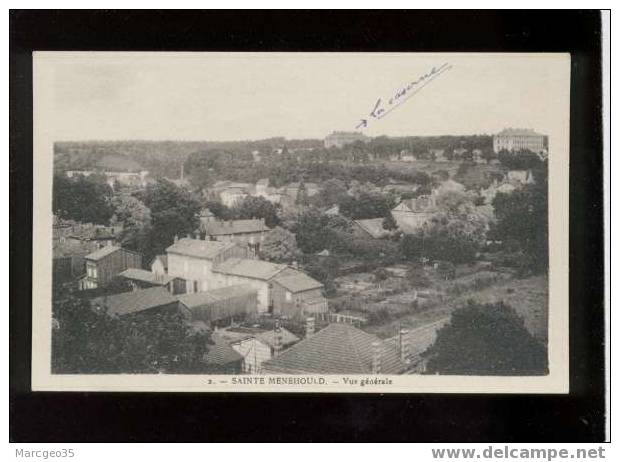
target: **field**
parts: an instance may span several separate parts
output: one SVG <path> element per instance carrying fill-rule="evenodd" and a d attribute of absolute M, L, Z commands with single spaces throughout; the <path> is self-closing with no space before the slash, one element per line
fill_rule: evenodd
<path fill-rule="evenodd" d="M 420 268 L 416 266 L 413 274 L 408 271 L 412 268 L 405 265 L 387 269 L 391 275 L 384 280 L 379 281 L 375 275 L 370 273 L 355 273 L 337 278 L 336 283 L 338 290 L 337 296 L 330 300 L 330 305 L 338 309 L 360 313 L 369 320 L 363 329 L 383 338 L 393 336 L 401 328 L 414 328 L 449 316 L 452 311 L 464 305 L 470 299 L 483 303 L 503 301 L 514 308 L 523 319 L 526 327 L 533 335 L 546 343 L 548 319 L 547 312 L 548 300 L 547 277 L 541 276 L 519 279 L 504 269 L 496 270 L 483 263 L 474 265 L 463 265 L 457 268 L 456 278 L 448 281 L 442 279 L 432 267 Z"/>

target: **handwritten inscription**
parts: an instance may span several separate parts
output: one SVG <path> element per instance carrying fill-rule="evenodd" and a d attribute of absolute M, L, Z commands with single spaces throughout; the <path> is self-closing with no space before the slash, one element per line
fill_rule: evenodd
<path fill-rule="evenodd" d="M 452 68 L 452 64 L 444 63 L 438 67 L 433 66 L 430 71 L 420 76 L 416 79 L 402 86 L 389 97 L 385 99 L 381 98 L 377 99 L 372 109 L 367 116 L 361 118 L 355 129 L 362 129 L 368 127 L 371 122 L 378 120 L 384 117 L 442 74 Z"/>

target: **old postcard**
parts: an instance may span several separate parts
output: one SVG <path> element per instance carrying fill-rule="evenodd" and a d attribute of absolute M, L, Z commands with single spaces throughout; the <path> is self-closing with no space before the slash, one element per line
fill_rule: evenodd
<path fill-rule="evenodd" d="M 34 53 L 33 358 L 33 390 L 261 392 L 434 393 L 568 393 L 568 205 L 570 62 L 569 54 L 399 53 L 184 53 L 44 52 Z"/>

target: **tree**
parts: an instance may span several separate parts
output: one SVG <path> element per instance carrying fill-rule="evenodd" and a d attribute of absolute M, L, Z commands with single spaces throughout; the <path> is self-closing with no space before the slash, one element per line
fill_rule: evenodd
<path fill-rule="evenodd" d="M 347 189 L 346 184 L 342 180 L 335 178 L 330 178 L 322 183 L 320 191 L 313 198 L 314 202 L 319 206 L 328 207 L 338 203 L 347 196 Z"/>
<path fill-rule="evenodd" d="M 383 220 L 382 225 L 383 229 L 385 229 L 389 231 L 392 231 L 398 229 L 398 225 L 391 213 L 388 213 Z"/>
<path fill-rule="evenodd" d="M 211 342 L 209 332 L 196 332 L 190 327 L 180 313 L 168 314 L 148 314 L 120 317 L 113 317 L 104 312 L 92 310 L 87 300 L 64 294 L 53 300 L 52 367 L 53 373 L 67 374 L 86 373 L 128 374 L 147 373 L 196 373 L 205 372 L 206 367 L 202 360 Z"/>
<path fill-rule="evenodd" d="M 80 175 L 75 178 L 69 178 L 59 175 L 54 177 L 52 206 L 55 214 L 61 218 L 73 220 L 84 223 L 107 224 L 113 213 L 113 208 L 111 204 L 112 190 L 101 175 L 93 175 L 86 177 Z"/>
<path fill-rule="evenodd" d="M 111 219 L 111 223 L 116 224 L 121 224 L 123 228 L 120 237 L 123 246 L 141 253 L 149 253 L 150 249 L 151 215 L 150 211 L 138 198 L 125 194 L 114 195 L 112 200 L 112 204 L 114 208 L 114 214 Z"/>
<path fill-rule="evenodd" d="M 236 219 L 250 219 L 254 218 L 259 219 L 264 219 L 267 226 L 272 227 L 276 226 L 281 223 L 278 214 L 278 210 L 274 204 L 262 197 L 248 196 L 238 205 L 231 210 L 231 215 Z"/>
<path fill-rule="evenodd" d="M 200 201 L 184 188 L 180 188 L 167 180 L 159 180 L 154 184 L 148 186 L 146 190 L 140 197 L 142 201 L 151 211 L 152 224 L 150 237 L 152 254 L 160 253 L 173 242 L 174 236 L 191 235 L 197 229 L 199 222 L 198 214 L 201 208 Z"/>
<path fill-rule="evenodd" d="M 480 304 L 469 301 L 466 306 L 453 312 L 450 322 L 438 331 L 436 341 L 423 355 L 428 358 L 427 373 L 465 375 L 542 375 L 548 373 L 547 353 L 545 346 L 532 336 L 525 327 L 523 321 L 512 308 L 501 302 L 493 304 Z"/>
<path fill-rule="evenodd" d="M 296 235 L 297 243 L 300 249 L 305 253 L 315 253 L 324 249 L 330 241 L 331 231 L 328 227 L 329 217 L 321 213 L 315 209 L 309 209 L 300 214 L 294 230 Z"/>
<path fill-rule="evenodd" d="M 299 184 L 299 186 L 296 197 L 295 202 L 296 205 L 300 208 L 306 207 L 308 204 L 308 196 L 305 185 L 304 181 L 302 180 Z"/>
<path fill-rule="evenodd" d="M 387 216 L 395 205 L 394 197 L 390 195 L 370 193 L 362 192 L 357 199 L 349 196 L 343 199 L 339 205 L 340 209 L 340 213 L 352 219 L 364 219 L 382 217 Z"/>
<path fill-rule="evenodd" d="M 506 249 L 513 251 L 519 251 L 529 258 L 530 262 L 528 266 L 533 272 L 544 272 L 548 270 L 548 217 L 547 178 L 545 170 L 535 176 L 537 182 L 507 194 L 498 192 L 493 201 L 493 205 L 495 210 L 496 222 L 492 224 L 489 234 L 492 239 L 501 241 Z"/>
<path fill-rule="evenodd" d="M 270 261 L 279 262 L 290 262 L 296 259 L 299 254 L 299 249 L 297 245 L 295 234 L 281 227 L 277 227 L 267 233 L 267 234 L 260 248 L 260 252 L 262 257 Z"/>
<path fill-rule="evenodd" d="M 221 220 L 229 220 L 233 219 L 234 215 L 230 208 L 218 201 L 206 201 L 205 205 L 213 214 L 217 218 Z"/>

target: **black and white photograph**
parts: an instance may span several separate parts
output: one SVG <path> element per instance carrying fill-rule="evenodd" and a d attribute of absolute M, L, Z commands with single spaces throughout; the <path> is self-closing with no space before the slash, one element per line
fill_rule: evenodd
<path fill-rule="evenodd" d="M 32 359 L 63 385 L 65 378 L 103 387 L 103 375 L 120 387 L 115 374 L 135 380 L 152 375 L 197 380 L 207 389 L 237 389 L 256 385 L 305 389 L 401 390 L 438 379 L 457 391 L 460 383 L 448 377 L 485 378 L 490 385 L 495 377 L 530 378 L 538 388 L 555 375 L 555 391 L 561 391 L 566 352 L 564 237 L 556 232 L 556 253 L 550 252 L 550 225 L 560 231 L 567 216 L 559 195 L 567 185 L 569 55 L 542 54 L 128 53 L 41 53 L 34 54 L 35 154 L 35 235 L 41 234 L 39 257 L 50 256 L 33 280 L 47 306 L 33 306 L 43 330 L 35 338 L 47 354 Z"/>

